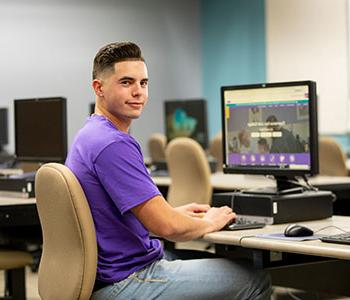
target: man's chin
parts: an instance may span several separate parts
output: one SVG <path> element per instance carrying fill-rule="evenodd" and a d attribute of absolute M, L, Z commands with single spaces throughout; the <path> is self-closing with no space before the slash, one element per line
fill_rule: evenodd
<path fill-rule="evenodd" d="M 140 114 L 136 115 L 132 115 L 128 117 L 133 120 L 137 119 L 142 115 Z"/>

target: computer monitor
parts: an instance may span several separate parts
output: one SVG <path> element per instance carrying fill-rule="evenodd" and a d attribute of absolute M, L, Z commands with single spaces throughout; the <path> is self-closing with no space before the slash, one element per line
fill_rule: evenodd
<path fill-rule="evenodd" d="M 4 146 L 8 144 L 8 109 L 6 108 L 0 108 L 0 151 L 2 151 Z"/>
<path fill-rule="evenodd" d="M 221 88 L 222 110 L 223 148 L 224 154 L 223 168 L 225 173 L 235 173 L 273 175 L 277 181 L 277 186 L 279 190 L 290 187 L 289 182 L 297 176 L 312 175 L 317 174 L 319 169 L 318 158 L 318 144 L 316 83 L 312 81 L 298 81 L 296 82 L 285 82 L 232 86 L 225 86 Z"/>
<path fill-rule="evenodd" d="M 67 137 L 66 104 L 66 99 L 61 97 L 55 97 L 51 98 L 19 99 L 14 100 L 15 145 L 16 160 L 21 161 L 50 162 L 64 162 L 67 154 Z"/>
<path fill-rule="evenodd" d="M 89 111 L 90 115 L 94 113 L 95 109 L 95 102 L 93 102 L 89 104 Z"/>
<path fill-rule="evenodd" d="M 165 130 L 168 142 L 177 137 L 190 137 L 197 141 L 204 149 L 208 149 L 207 107 L 205 99 L 191 99 L 189 100 L 168 100 L 164 102 L 165 120 Z"/>

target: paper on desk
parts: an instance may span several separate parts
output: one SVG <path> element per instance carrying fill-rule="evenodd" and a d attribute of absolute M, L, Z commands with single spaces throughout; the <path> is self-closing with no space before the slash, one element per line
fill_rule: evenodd
<path fill-rule="evenodd" d="M 283 234 L 285 233 L 279 233 L 275 234 L 257 234 L 256 237 L 274 239 L 288 240 L 297 241 L 301 241 L 316 240 L 321 238 L 323 236 L 321 235 L 317 235 L 315 234 L 311 236 L 297 237 L 287 237 Z"/>

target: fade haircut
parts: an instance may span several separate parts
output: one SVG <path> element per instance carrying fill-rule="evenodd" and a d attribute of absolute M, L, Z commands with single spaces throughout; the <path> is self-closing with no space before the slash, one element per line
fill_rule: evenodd
<path fill-rule="evenodd" d="M 107 71 L 109 72 L 113 72 L 115 63 L 125 61 L 144 61 L 144 58 L 142 57 L 141 50 L 137 45 L 131 42 L 115 42 L 106 45 L 99 50 L 94 59 L 92 76 L 94 80 L 99 77 L 103 73 Z"/>

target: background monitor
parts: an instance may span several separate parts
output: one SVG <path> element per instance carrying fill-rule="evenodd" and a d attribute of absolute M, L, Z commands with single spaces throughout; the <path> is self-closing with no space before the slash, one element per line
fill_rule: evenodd
<path fill-rule="evenodd" d="M 8 109 L 6 108 L 0 108 L 0 151 L 4 148 L 2 147 L 8 144 Z"/>
<path fill-rule="evenodd" d="M 22 161 L 49 162 L 64 162 L 67 154 L 67 135 L 66 112 L 66 99 L 61 97 L 56 97 L 52 98 L 20 99 L 14 101 L 15 140 L 15 152 L 17 160 Z"/>
<path fill-rule="evenodd" d="M 89 111 L 90 115 L 94 113 L 95 109 L 95 102 L 93 102 L 89 104 Z"/>
<path fill-rule="evenodd" d="M 311 81 L 300 81 L 296 82 L 288 82 L 232 86 L 225 86 L 221 88 L 222 102 L 222 117 L 224 162 L 224 173 L 240 173 L 274 175 L 277 180 L 281 178 L 292 178 L 296 176 L 317 174 L 319 169 L 318 160 L 318 143 L 316 89 L 316 83 Z"/>
<path fill-rule="evenodd" d="M 208 135 L 207 112 L 207 107 L 205 99 L 194 99 L 192 100 L 168 100 L 164 102 L 165 120 L 165 130 L 168 142 L 177 137 L 190 137 L 197 141 L 204 149 L 208 149 Z"/>

